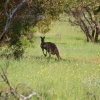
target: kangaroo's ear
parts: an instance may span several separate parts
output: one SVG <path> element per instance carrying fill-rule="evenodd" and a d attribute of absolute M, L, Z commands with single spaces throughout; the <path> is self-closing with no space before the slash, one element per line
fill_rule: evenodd
<path fill-rule="evenodd" d="M 42 38 L 41 35 L 40 38 Z"/>
<path fill-rule="evenodd" d="M 45 37 L 46 36 L 42 37 L 45 38 Z"/>

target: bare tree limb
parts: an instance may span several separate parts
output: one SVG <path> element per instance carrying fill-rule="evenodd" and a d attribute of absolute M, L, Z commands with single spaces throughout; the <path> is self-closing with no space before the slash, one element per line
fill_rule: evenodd
<path fill-rule="evenodd" d="M 10 90 L 10 93 L 18 100 L 19 100 L 17 96 L 15 95 L 16 91 L 15 93 L 15 88 L 11 85 L 7 77 L 5 72 L 7 71 L 3 71 L 5 70 L 1 67 L 2 71 L 2 73 L 0 73 L 1 78 L 3 79 L 5 83 L 9 86 Z"/>
<path fill-rule="evenodd" d="M 8 2 L 9 4 L 9 0 L 7 0 L 4 7 L 5 7 L 5 10 L 6 16 L 10 16 L 9 15 L 6 9 L 7 7 Z"/>
<path fill-rule="evenodd" d="M 30 95 L 26 97 L 21 94 L 19 94 L 20 96 L 20 100 L 28 100 L 34 96 L 36 96 L 40 99 L 38 100 L 42 100 L 42 99 L 37 92 L 32 92 L 34 93 L 28 94 Z"/>
<path fill-rule="evenodd" d="M 25 96 L 18 92 L 17 90 L 19 83 L 16 88 L 13 87 L 9 81 L 6 74 L 7 71 L 4 71 L 4 70 L 1 66 L 2 73 L 0 73 L 0 75 L 4 82 L 8 85 L 10 89 L 9 94 L 7 94 L 8 97 L 11 93 L 13 95 L 16 100 L 28 100 L 34 96 L 38 96 L 36 97 L 40 99 L 38 100 L 42 100 L 42 99 L 38 93 L 37 92 L 33 92 L 27 96 Z M 0 94 L 2 92 L 1 90 Z M 7 70 L 7 68 L 5 69 Z M 31 91 L 32 91 L 32 90 L 31 89 Z M 7 98 L 7 97 L 6 96 L 6 98 Z"/>
<path fill-rule="evenodd" d="M 7 0 L 5 4 L 5 11 L 7 18 L 7 19 L 4 31 L 3 32 L 0 37 L 0 39 L 1 41 L 3 37 L 6 33 L 7 34 L 9 28 L 11 23 L 11 18 L 12 20 L 13 16 L 18 9 L 28 0 L 24 0 L 14 8 L 11 10 L 11 13 L 10 11 L 8 15 L 7 9 L 6 9 L 9 2 L 9 0 Z M 8 38 L 7 37 L 7 39 L 8 39 Z"/>

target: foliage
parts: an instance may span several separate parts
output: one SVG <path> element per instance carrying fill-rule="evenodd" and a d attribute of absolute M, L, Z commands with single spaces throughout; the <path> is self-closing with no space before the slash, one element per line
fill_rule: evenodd
<path fill-rule="evenodd" d="M 4 42 L 5 44 L 9 42 L 10 46 L 13 45 L 14 45 L 13 48 L 14 46 L 17 50 L 18 48 L 20 49 L 16 51 L 22 50 L 22 45 L 26 45 L 30 43 L 29 42 L 33 43 L 32 40 L 34 31 L 33 33 L 30 32 L 30 27 L 33 27 L 34 30 L 36 26 L 38 28 L 40 32 L 45 33 L 49 31 L 50 29 L 50 25 L 52 20 L 57 20 L 59 17 L 60 13 L 64 12 L 63 11 L 64 5 L 64 0 L 32 0 L 28 0 L 25 2 L 27 0 L 4 0 L 0 3 L 1 13 L 0 19 L 3 19 L 0 22 L 1 27 L 0 28 L 0 32 L 2 33 L 0 37 L 0 40 L 2 40 L 2 37 L 6 36 L 5 37 L 3 40 L 3 44 Z M 32 33 L 28 35 L 26 33 L 28 33 L 26 32 Z M 21 38 L 21 37 L 27 37 L 22 39 Z M 19 7 L 19 4 L 22 6 Z M 5 38 L 6 38 L 6 42 L 5 43 Z M 5 25 L 5 29 L 4 26 L 4 24 Z M 6 19 L 7 16 L 7 21 Z M 23 3 L 24 1 L 25 3 Z M 24 4 L 22 5 L 20 4 Z M 12 20 L 12 24 L 11 22 Z M 10 27 L 10 29 L 8 28 Z M 6 23 L 6 26 L 5 24 Z M 8 30 L 9 29 L 9 32 Z M 26 40 L 27 39 L 29 40 Z"/>
<path fill-rule="evenodd" d="M 50 0 L 29 0 L 18 10 L 17 11 L 14 15 L 12 19 L 14 20 L 18 19 L 16 20 L 20 20 L 23 25 L 20 27 L 23 27 L 26 31 L 30 26 L 34 26 L 33 27 L 37 25 L 38 26 L 39 26 L 39 29 L 44 27 L 41 27 L 41 24 L 40 27 L 38 23 L 38 22 L 45 26 L 43 33 L 44 32 L 45 32 L 46 29 L 46 32 L 49 31 L 48 28 L 51 23 L 51 20 L 56 19 L 54 20 L 58 19 L 59 15 L 59 14 L 63 12 L 64 4 L 64 0 L 52 0 L 54 1 Z M 4 12 L 4 8 L 1 6 L 0 6 L 3 11 L 1 12 L 2 14 L 2 20 L 6 19 L 5 18 L 5 12 L 6 11 L 6 13 L 10 13 L 12 10 L 13 9 L 16 7 L 17 7 L 18 4 L 22 2 L 22 0 L 12 0 L 14 1 L 9 1 L 6 8 Z M 2 27 L 0 27 L 1 32 L 3 31 L 5 22 L 3 20 L 0 25 L 4 26 Z M 6 4 L 3 4 L 7 1 L 5 0 L 3 0 L 0 5 L 4 5 L 3 6 Z"/>
<path fill-rule="evenodd" d="M 100 4 L 99 6 L 99 1 L 95 1 L 97 2 L 89 0 L 87 1 L 80 0 L 77 2 L 74 1 L 70 2 L 72 1 L 67 1 L 66 6 L 66 10 L 65 8 L 66 13 L 68 13 L 70 17 L 69 21 L 75 25 L 78 25 L 86 36 L 87 37 L 87 41 L 89 41 L 89 39 L 94 42 L 98 42 L 98 36 L 100 33 L 99 17 L 100 9 L 99 11 Z M 73 17 L 74 19 L 74 21 L 70 18 Z"/>

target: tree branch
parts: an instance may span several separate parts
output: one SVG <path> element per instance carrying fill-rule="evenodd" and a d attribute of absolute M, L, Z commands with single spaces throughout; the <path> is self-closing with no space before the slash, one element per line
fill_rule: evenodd
<path fill-rule="evenodd" d="M 0 40 L 2 40 L 4 35 L 7 34 L 9 28 L 11 23 L 11 20 L 15 12 L 28 0 L 24 0 L 14 8 L 11 10 L 11 13 L 10 11 L 8 15 L 7 9 L 6 9 L 9 2 L 9 0 L 7 0 L 5 4 L 5 14 L 6 12 L 7 19 L 4 31 L 3 32 L 0 37 Z"/>
<path fill-rule="evenodd" d="M 42 99 L 37 92 L 32 92 L 34 93 L 28 94 L 30 95 L 26 97 L 21 94 L 19 94 L 20 98 L 20 100 L 28 100 L 34 96 L 36 96 L 40 99 L 38 100 L 42 100 Z"/>
<path fill-rule="evenodd" d="M 7 94 L 12 94 L 16 100 L 28 100 L 34 96 L 38 96 L 36 97 L 40 99 L 38 100 L 42 100 L 42 99 L 38 93 L 36 92 L 32 92 L 32 88 L 31 91 L 32 93 L 27 96 L 27 97 L 19 93 L 17 90 L 19 83 L 16 88 L 12 86 L 7 77 L 6 72 L 8 67 L 7 66 L 6 71 L 3 71 L 5 70 L 1 67 L 2 74 L 1 72 L 0 75 L 3 80 L 8 86 L 10 88 L 10 92 L 6 94 L 8 95 L 6 96 L 10 96 Z M 0 94 L 2 92 L 1 90 Z"/>

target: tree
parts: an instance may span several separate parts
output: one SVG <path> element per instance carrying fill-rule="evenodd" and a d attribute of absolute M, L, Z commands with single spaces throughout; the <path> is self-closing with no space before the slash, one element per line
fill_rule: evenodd
<path fill-rule="evenodd" d="M 2 41 L 5 43 L 5 36 L 6 38 L 6 42 L 10 44 L 10 48 L 13 44 L 14 49 L 15 49 L 13 53 L 15 56 L 16 59 L 16 56 L 19 57 L 18 54 L 21 55 L 20 53 L 24 53 L 23 52 L 21 37 L 24 36 L 27 38 L 25 39 L 30 39 L 26 36 L 31 35 L 29 34 L 27 35 L 26 32 L 29 31 L 30 27 L 34 28 L 36 27 L 38 28 L 40 32 L 45 33 L 49 31 L 50 29 L 50 25 L 52 20 L 56 20 L 58 19 L 60 14 L 63 12 L 64 4 L 64 0 L 3 0 L 0 4 L 0 5 L 2 16 L 1 15 L 2 22 L 0 22 L 1 26 L 2 26 L 0 32 L 1 32 L 0 39 Z M 4 9 L 3 7 L 2 5 L 4 5 Z M 6 24 L 4 27 L 5 22 Z"/>
<path fill-rule="evenodd" d="M 20 20 L 20 21 L 23 20 L 25 20 L 21 23 L 25 23 L 23 22 L 27 23 L 27 26 L 34 25 L 34 26 L 36 25 L 39 26 L 40 29 L 40 25 L 39 24 L 37 25 L 38 21 L 40 24 L 40 21 L 42 25 L 45 24 L 47 24 L 44 26 L 48 26 L 50 25 L 50 21 L 53 19 L 57 19 L 59 16 L 59 14 L 63 12 L 63 8 L 64 0 L 11 0 L 13 1 L 7 0 L 3 0 L 1 3 L 1 5 L 6 5 L 5 6 L 5 12 L 1 12 L 3 16 L 2 15 L 2 20 L 6 13 L 6 17 L 7 17 L 5 28 L 0 37 L 0 41 L 4 35 L 5 34 L 7 34 L 9 26 L 10 26 L 11 22 L 11 20 L 21 19 Z M 2 10 L 4 8 L 1 6 Z M 25 25 L 21 26 L 22 27 Z M 44 20 L 44 24 L 43 22 Z"/>
<path fill-rule="evenodd" d="M 77 2 L 73 1 L 67 1 L 66 10 L 65 8 L 66 13 L 68 13 L 70 17 L 69 20 L 69 21 L 75 25 L 79 26 L 85 35 L 86 35 L 87 41 L 89 41 L 89 39 L 93 42 L 98 42 L 98 35 L 100 34 L 100 30 L 99 21 L 100 20 L 98 16 L 100 16 L 99 13 L 100 15 L 100 3 L 99 3 L 100 1 L 98 0 L 95 1 L 87 0 L 82 1 L 84 0 L 77 0 Z M 74 19 L 74 20 L 71 19 L 75 18 Z"/>

